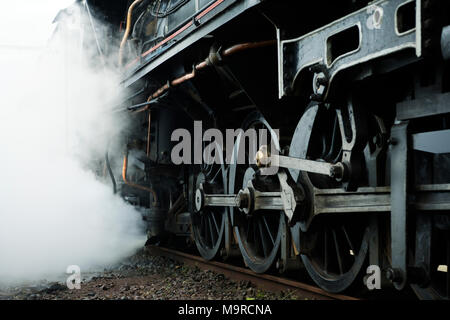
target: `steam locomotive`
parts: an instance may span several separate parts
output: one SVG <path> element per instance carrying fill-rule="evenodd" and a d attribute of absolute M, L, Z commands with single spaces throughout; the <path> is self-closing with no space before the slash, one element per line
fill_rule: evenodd
<path fill-rule="evenodd" d="M 149 243 L 159 243 L 171 236 L 194 244 L 204 259 L 242 259 L 247 267 L 258 273 L 271 271 L 307 274 L 320 287 L 330 292 L 341 292 L 364 285 L 360 278 L 370 266 L 380 268 L 382 286 L 391 286 L 400 291 L 410 287 L 421 299 L 448 299 L 450 295 L 450 142 L 450 2 L 442 0 L 326 0 L 306 1 L 284 0 L 90 0 L 77 2 L 74 6 L 92 21 L 101 21 L 105 27 L 96 27 L 91 23 L 83 24 L 84 34 L 95 41 L 98 58 L 113 55 L 112 67 L 119 68 L 123 76 L 121 86 L 130 93 L 110 111 L 127 119 L 132 125 L 111 140 L 104 160 L 105 177 L 118 193 L 142 212 L 147 225 Z M 202 136 L 207 131 L 225 134 L 230 129 L 235 130 L 230 150 L 217 149 L 212 157 L 223 161 L 205 161 L 205 142 L 224 144 L 210 137 L 201 141 L 184 141 L 194 152 L 183 151 L 179 164 L 173 161 L 174 149 L 180 141 L 173 137 L 176 130 Z M 266 143 L 256 136 L 257 150 L 245 147 L 251 129 L 267 131 Z M 272 174 L 263 173 L 270 167 L 278 169 Z M 236 161 L 239 153 L 245 154 L 244 161 Z"/>

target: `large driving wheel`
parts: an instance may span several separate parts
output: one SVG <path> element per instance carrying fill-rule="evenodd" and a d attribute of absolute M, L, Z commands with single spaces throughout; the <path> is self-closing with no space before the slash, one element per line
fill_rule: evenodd
<path fill-rule="evenodd" d="M 301 257 L 308 273 L 315 283 L 325 290 L 331 292 L 340 292 L 348 288 L 355 280 L 363 265 L 368 251 L 369 231 L 369 220 L 367 215 L 363 213 L 345 214 L 335 213 L 328 215 L 319 215 L 308 221 L 309 213 L 304 213 L 304 220 L 300 219 L 291 229 L 292 236 L 297 249 L 301 248 Z M 322 106 L 312 105 L 305 111 L 295 132 L 291 143 L 289 155 L 293 157 L 335 163 L 342 160 L 342 141 L 336 110 L 326 108 Z M 290 170 L 293 179 L 304 186 L 310 202 L 306 211 L 313 211 L 312 196 L 313 190 L 343 188 L 343 184 L 328 176 Z M 361 177 L 362 186 L 366 185 L 368 177 Z"/>
<path fill-rule="evenodd" d="M 223 246 L 226 221 L 228 218 L 226 207 L 210 207 L 206 206 L 199 212 L 194 211 L 191 215 L 192 223 L 192 230 L 194 235 L 196 247 L 203 258 L 207 260 L 211 260 L 215 258 Z M 205 164 L 200 167 L 200 172 L 196 175 L 195 190 L 202 187 L 205 193 L 212 194 L 223 194 L 227 193 L 226 174 L 224 163 L 222 160 L 220 164 Z"/>
<path fill-rule="evenodd" d="M 258 210 L 249 215 L 242 212 L 235 208 L 230 208 L 230 212 L 233 222 L 235 236 L 245 263 L 252 271 L 259 273 L 264 273 L 273 265 L 278 256 L 282 233 L 286 231 L 285 219 L 283 211 L 265 210 Z M 236 194 L 242 189 L 245 189 L 250 180 L 258 191 L 279 191 L 279 187 L 275 185 L 277 180 L 276 176 L 263 176 L 259 175 L 255 166 L 249 163 L 249 152 L 245 148 L 245 144 L 238 136 L 233 153 L 232 162 L 230 166 L 229 185 L 229 192 Z M 270 140 L 272 139 L 274 145 L 279 151 L 278 137 L 264 118 L 258 111 L 249 115 L 242 126 L 243 130 L 245 131 L 251 128 L 256 130 L 263 129 L 267 129 L 267 141 L 263 142 L 258 140 L 256 144 L 258 149 L 261 143 L 266 143 L 271 146 Z M 238 152 L 245 152 L 245 156 L 246 164 L 237 164 L 237 158 Z M 278 190 L 269 190 L 272 187 Z M 250 158 L 255 155 L 250 154 Z M 261 188 L 269 188 L 264 190 Z"/>

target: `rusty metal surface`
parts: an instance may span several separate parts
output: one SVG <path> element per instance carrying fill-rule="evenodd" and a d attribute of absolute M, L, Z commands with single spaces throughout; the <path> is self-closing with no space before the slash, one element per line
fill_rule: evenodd
<path fill-rule="evenodd" d="M 147 249 L 150 253 L 162 256 L 197 267 L 203 270 L 209 270 L 221 273 L 233 280 L 238 281 L 250 281 L 260 289 L 277 292 L 289 290 L 295 293 L 299 297 L 311 299 L 330 300 L 360 300 L 356 298 L 339 294 L 335 294 L 327 292 L 319 288 L 310 285 L 295 281 L 266 274 L 257 274 L 248 269 L 243 268 L 221 262 L 204 260 L 203 258 L 171 249 L 154 246 L 148 246 Z"/>

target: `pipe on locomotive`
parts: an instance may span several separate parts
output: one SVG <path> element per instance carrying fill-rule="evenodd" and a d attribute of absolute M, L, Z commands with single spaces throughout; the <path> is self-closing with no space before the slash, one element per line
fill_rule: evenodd
<path fill-rule="evenodd" d="M 117 192 L 117 186 L 116 182 L 111 166 L 109 158 L 109 148 L 111 141 L 112 140 L 109 140 L 106 148 L 105 155 L 105 163 L 111 180 L 113 185 L 113 191 L 115 195 Z"/>
<path fill-rule="evenodd" d="M 151 131 L 151 110 L 149 110 L 148 117 L 148 128 L 147 145 L 147 157 L 151 158 L 150 157 L 150 147 Z"/>
<path fill-rule="evenodd" d="M 220 49 L 215 52 L 211 52 L 207 58 L 201 62 L 194 66 L 192 72 L 184 75 L 171 81 L 168 81 L 165 85 L 161 87 L 155 92 L 149 96 L 146 103 L 141 104 L 134 106 L 128 107 L 127 109 L 134 112 L 139 113 L 150 109 L 151 102 L 165 92 L 172 86 L 176 86 L 184 82 L 195 78 L 197 71 L 216 64 L 221 61 L 222 57 L 230 56 L 236 53 L 250 49 L 260 48 L 270 46 L 276 44 L 276 40 L 266 40 L 268 41 L 253 42 L 249 42 L 235 45 L 228 48 L 222 51 Z"/>
<path fill-rule="evenodd" d="M 151 188 L 147 187 L 128 181 L 127 177 L 128 159 L 128 146 L 125 153 L 123 162 L 122 177 L 125 184 L 131 187 L 152 193 L 153 197 L 153 206 L 156 206 L 158 202 L 157 196 L 155 191 Z"/>
<path fill-rule="evenodd" d="M 122 67 L 123 63 L 123 52 L 129 36 L 131 30 L 132 20 L 132 14 L 134 9 L 139 3 L 143 1 L 144 0 L 135 0 L 130 6 L 128 10 L 126 26 L 126 29 L 122 40 L 120 45 L 119 52 L 119 66 Z"/>

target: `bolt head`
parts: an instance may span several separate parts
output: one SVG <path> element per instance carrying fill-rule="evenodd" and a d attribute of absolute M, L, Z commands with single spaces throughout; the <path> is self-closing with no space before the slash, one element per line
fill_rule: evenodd
<path fill-rule="evenodd" d="M 195 208 L 197 212 L 201 211 L 204 205 L 204 195 L 202 190 L 201 189 L 197 189 L 195 195 Z"/>
<path fill-rule="evenodd" d="M 392 268 L 388 268 L 385 273 L 386 278 L 392 282 L 400 282 L 402 281 L 402 277 L 400 271 L 396 269 Z"/>
<path fill-rule="evenodd" d="M 238 194 L 237 198 L 236 196 L 236 202 L 237 206 L 241 209 L 247 208 L 248 207 L 248 203 L 249 199 L 248 200 L 248 195 L 241 191 Z"/>

